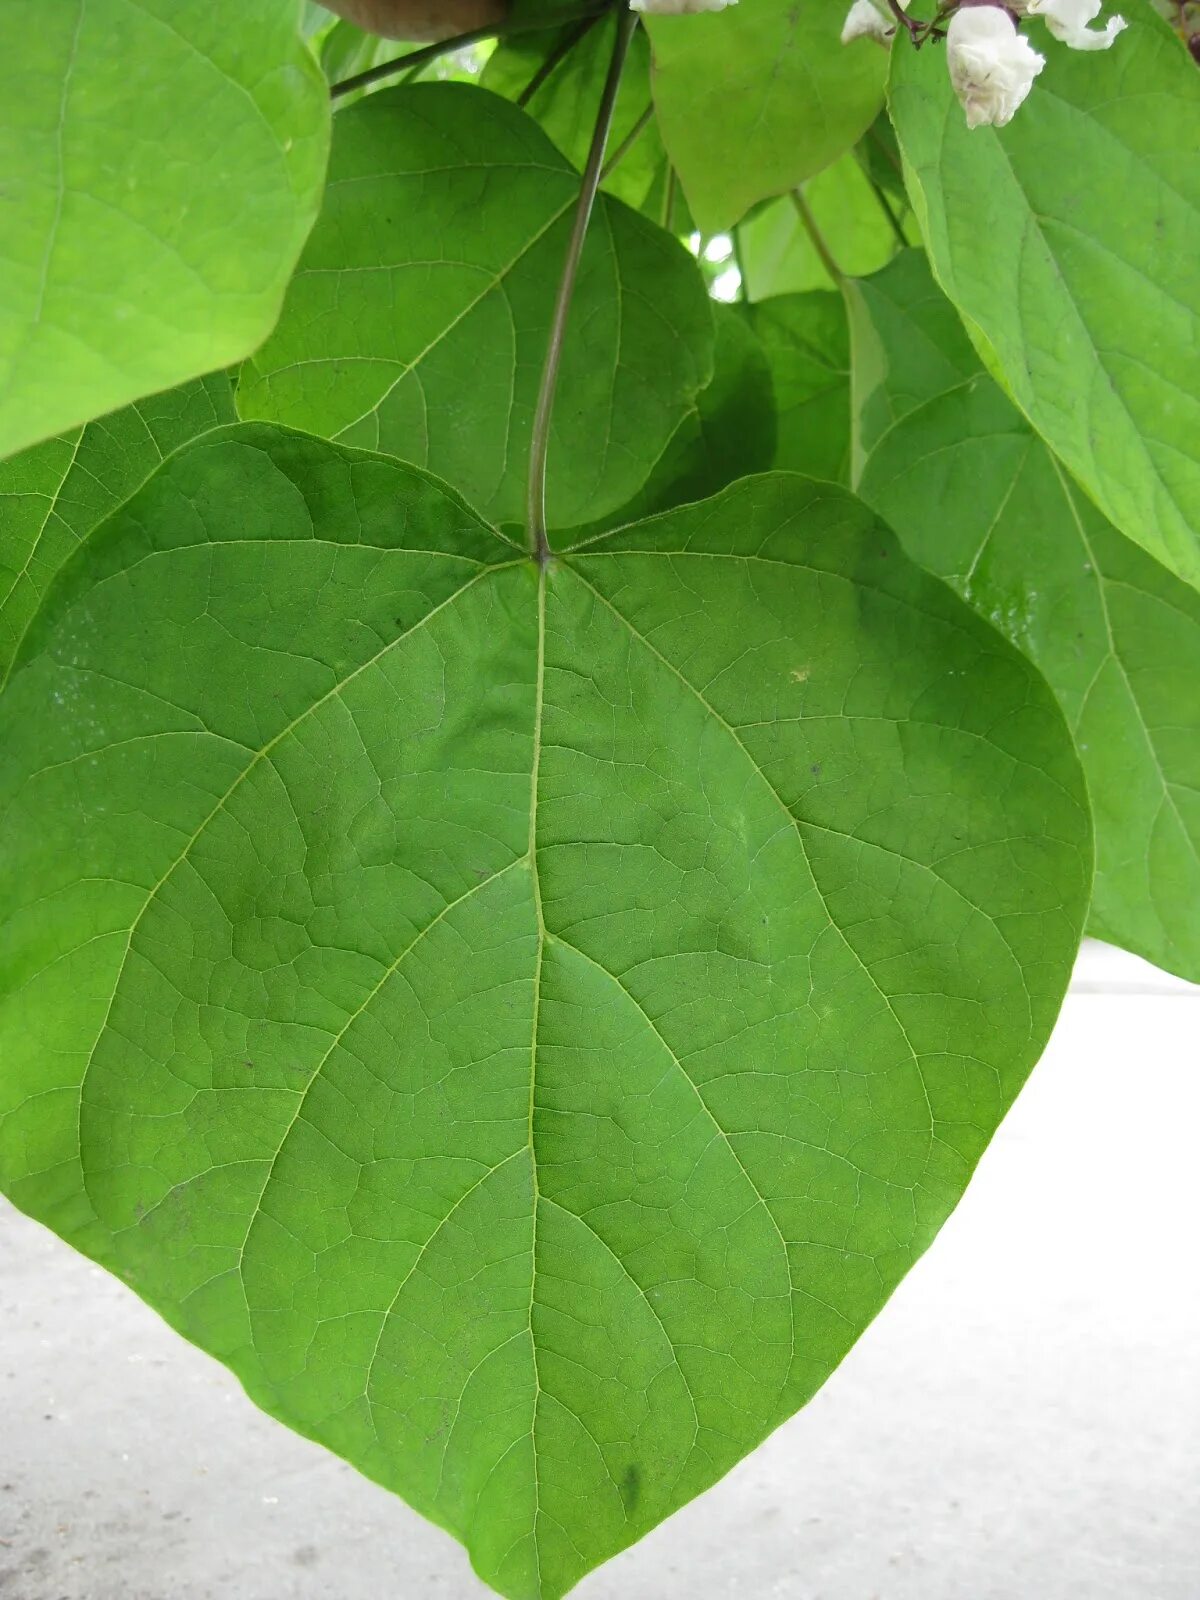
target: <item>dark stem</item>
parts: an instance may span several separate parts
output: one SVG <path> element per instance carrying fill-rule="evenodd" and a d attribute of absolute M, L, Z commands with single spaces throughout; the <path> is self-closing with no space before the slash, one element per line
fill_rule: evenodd
<path fill-rule="evenodd" d="M 379 64 L 332 85 L 330 90 L 331 98 L 336 99 L 398 73 L 413 71 L 443 55 L 499 36 L 552 29 L 565 24 L 598 17 L 608 8 L 606 4 L 593 4 L 529 18 L 499 22 L 430 44 L 390 61 Z"/>
<path fill-rule="evenodd" d="M 845 278 L 821 232 L 802 190 L 798 188 L 792 192 L 792 197 L 802 224 L 812 243 L 820 260 L 834 282 L 840 285 Z"/>
<path fill-rule="evenodd" d="M 625 10 L 619 15 L 613 52 L 598 111 L 554 308 L 532 429 L 527 500 L 527 528 L 530 553 L 544 569 L 553 555 L 547 537 L 545 510 L 546 479 L 551 419 L 566 327 L 584 243 L 599 184 L 625 58 L 639 19 L 636 13 Z"/>
<path fill-rule="evenodd" d="M 922 25 L 908 16 L 897 0 L 888 0 L 889 7 L 896 21 L 908 31 L 915 43 L 922 30 Z"/>
<path fill-rule="evenodd" d="M 546 82 L 569 53 L 581 42 L 604 15 L 604 11 L 597 11 L 591 14 L 583 16 L 554 46 L 516 99 L 516 104 L 523 108 L 527 106 L 540 87 Z"/>
<path fill-rule="evenodd" d="M 614 151 L 603 167 L 600 176 L 602 182 L 609 176 L 636 142 L 651 120 L 654 114 L 654 105 L 650 104 Z"/>
<path fill-rule="evenodd" d="M 663 228 L 669 232 L 674 232 L 673 227 L 675 204 L 676 176 L 674 166 L 668 162 L 665 182 L 662 221 Z"/>

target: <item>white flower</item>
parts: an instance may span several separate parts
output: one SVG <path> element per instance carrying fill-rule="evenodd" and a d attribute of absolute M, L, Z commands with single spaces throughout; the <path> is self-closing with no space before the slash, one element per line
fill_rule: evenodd
<path fill-rule="evenodd" d="M 680 15 L 723 10 L 730 5 L 736 4 L 738 0 L 629 0 L 630 10 L 651 15 Z"/>
<path fill-rule="evenodd" d="M 846 44 L 860 37 L 871 38 L 886 46 L 892 38 L 896 27 L 894 18 L 884 0 L 853 0 L 841 33 L 841 43 Z M 912 0 L 900 0 L 901 7 L 906 10 Z"/>
<path fill-rule="evenodd" d="M 1102 30 L 1093 30 L 1087 26 L 1099 15 L 1102 0 L 1027 0 L 1025 9 L 1028 14 L 1041 16 L 1053 36 L 1074 49 L 1088 50 L 1107 49 L 1127 26 L 1126 20 L 1120 15 L 1112 16 Z"/>
<path fill-rule="evenodd" d="M 947 62 L 954 91 L 965 110 L 968 129 L 986 124 L 1007 125 L 1028 94 L 1034 79 L 1046 61 L 1018 32 L 1010 14 L 996 5 L 963 6 L 952 15 L 947 34 Z"/>

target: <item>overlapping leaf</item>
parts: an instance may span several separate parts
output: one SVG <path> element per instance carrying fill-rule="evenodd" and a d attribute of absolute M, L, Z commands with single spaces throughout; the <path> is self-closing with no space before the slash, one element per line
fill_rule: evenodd
<path fill-rule="evenodd" d="M 832 163 L 864 133 L 880 109 L 886 65 L 884 53 L 866 39 L 844 47 L 838 39 L 846 7 L 841 0 L 755 0 L 703 18 L 648 17 L 654 59 L 653 90 L 662 137 L 682 183 L 698 227 L 708 233 L 737 223 L 756 202 L 790 189 Z"/>
<path fill-rule="evenodd" d="M 770 370 L 777 419 L 773 466 L 833 481 L 849 481 L 851 420 L 850 395 L 850 349 L 846 310 L 840 293 L 817 291 L 808 294 L 784 295 L 741 307 L 763 350 Z"/>
<path fill-rule="evenodd" d="M 1074 731 L 1088 783 L 1096 827 L 1097 872 L 1091 930 L 1185 976 L 1200 981 L 1200 596 L 1117 533 L 1076 487 L 1016 408 L 969 357 L 964 337 L 931 311 L 935 290 L 920 257 L 915 257 L 856 287 L 861 303 L 855 334 L 872 322 L 861 393 L 872 445 L 860 489 L 896 529 L 913 557 L 952 583 L 964 598 L 1030 656 L 1049 680 Z M 881 433 L 877 424 L 890 409 L 898 419 Z"/>
<path fill-rule="evenodd" d="M 260 342 L 275 321 L 286 282 L 317 211 L 324 171 L 329 113 L 324 82 L 298 32 L 298 7 L 267 0 L 7 0 L 0 9 L 0 49 L 12 72 L 12 87 L 0 106 L 0 168 L 4 175 L 4 245 L 0 255 L 0 457 L 142 397 L 239 360 Z"/>
<path fill-rule="evenodd" d="M 1091 878 L 1082 778 L 1058 709 L 1030 666 L 946 589 L 918 571 L 852 496 L 790 475 L 765 476 L 567 555 L 541 574 L 441 484 L 398 462 L 267 427 L 237 427 L 179 451 L 80 551 L 54 585 L 0 703 L 0 1184 L 20 1204 L 116 1267 L 177 1326 L 231 1365 L 266 1409 L 342 1454 L 465 1541 L 483 1578 L 513 1600 L 550 1600 L 719 1476 L 820 1385 L 939 1227 L 1048 1034 L 1070 969 Z"/>
<path fill-rule="evenodd" d="M 229 378 L 220 373 L 146 400 L 0 462 L 0 686 L 6 678 L 14 654 L 51 580 L 80 541 L 147 478 L 171 451 L 203 432 L 236 420 Z"/>
<path fill-rule="evenodd" d="M 460 85 L 430 84 L 378 92 L 338 116 L 326 205 L 291 287 L 278 330 L 243 372 L 237 400 L 242 415 L 284 422 L 348 442 L 376 447 L 428 467 L 454 484 L 498 521 L 522 518 L 531 423 L 555 295 L 579 184 L 578 175 L 530 118 L 495 95 Z M 599 205 L 585 250 L 568 330 L 550 451 L 548 509 L 552 526 L 576 526 L 614 510 L 636 494 L 712 373 L 712 315 L 696 265 L 674 238 L 607 196 Z"/>
<path fill-rule="evenodd" d="M 1048 61 L 1020 115 L 1007 128 L 966 130 L 937 51 L 916 54 L 903 43 L 894 52 L 892 108 L 935 273 L 999 368 L 1016 402 L 1117 527 L 1193 584 L 1200 584 L 1200 324 L 1197 314 L 1197 262 L 1200 258 L 1200 165 L 1195 158 L 1195 130 L 1200 124 L 1200 75 L 1172 32 L 1141 0 L 1133 0 L 1130 29 L 1109 52 L 1079 52 L 1043 39 Z"/>

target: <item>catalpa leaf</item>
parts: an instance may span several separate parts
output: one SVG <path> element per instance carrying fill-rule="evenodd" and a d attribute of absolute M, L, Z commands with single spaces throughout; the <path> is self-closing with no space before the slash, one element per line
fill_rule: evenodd
<path fill-rule="evenodd" d="M 1200 123 L 1200 75 L 1172 32 L 1141 0 L 1132 0 L 1130 28 L 1108 52 L 1076 51 L 1041 37 L 1048 61 L 1022 111 L 1008 127 L 967 130 L 938 51 L 913 52 L 903 40 L 893 54 L 892 110 L 934 272 L 1024 413 L 1118 528 L 1191 583 L 1200 585 L 1200 337 L 1196 298 L 1200 237 L 1200 164 L 1195 160 L 1194 131 Z"/>
<path fill-rule="evenodd" d="M 482 1579 L 513 1600 L 551 1600 L 724 1473 L 821 1385 L 938 1229 L 1046 1039 L 1067 981 L 1091 885 L 1090 835 L 1081 774 L 1061 714 L 1033 668 L 943 586 L 908 563 L 889 534 L 847 492 L 782 473 L 740 482 L 713 500 L 634 525 L 538 569 L 438 482 L 396 461 L 271 428 L 249 426 L 185 446 L 80 549 L 45 604 L 0 705 L 0 1181 L 15 1202 L 109 1262 L 180 1330 L 230 1365 L 262 1407 L 342 1455 L 463 1540 Z"/>
<path fill-rule="evenodd" d="M 555 296 L 579 190 L 579 176 L 530 118 L 500 98 L 465 85 L 423 84 L 373 94 L 337 117 L 326 204 L 296 274 L 276 333 L 243 371 L 237 399 L 241 415 L 296 425 L 341 441 L 381 449 L 438 472 L 498 521 L 523 519 L 530 430 Z M 606 196 L 599 203 L 585 249 L 567 333 L 549 461 L 548 514 L 553 527 L 576 526 L 611 512 L 635 495 L 712 372 L 713 319 L 699 270 L 675 238 Z"/>
<path fill-rule="evenodd" d="M 898 531 L 910 555 L 946 580 L 1036 663 L 1054 690 L 1077 740 L 1095 818 L 1097 863 L 1091 931 L 1187 978 L 1200 979 L 1200 596 L 1120 535 L 1079 490 L 1022 416 L 976 362 L 967 377 L 951 377 L 914 408 L 906 408 L 909 372 L 952 374 L 963 358 L 961 329 L 942 328 L 945 345 L 939 362 L 929 343 L 937 326 L 926 310 L 932 285 L 919 257 L 858 286 L 861 309 L 887 308 L 867 357 L 876 371 L 875 349 L 885 350 L 900 388 L 900 417 L 876 439 L 859 490 Z M 892 375 L 881 375 L 879 389 L 863 394 L 866 409 L 879 416 Z M 906 329 L 901 307 L 909 297 L 917 314 Z"/>
<path fill-rule="evenodd" d="M 708 233 L 736 224 L 757 201 L 786 192 L 831 164 L 860 138 L 881 109 L 887 56 L 869 39 L 842 46 L 839 36 L 846 8 L 842 0 L 756 0 L 701 19 L 651 15 L 646 22 L 653 49 L 653 92 L 662 139 L 678 173 L 698 228 Z"/>
<path fill-rule="evenodd" d="M 230 382 L 222 373 L 155 396 L 0 462 L 0 686 L 6 678 L 17 647 L 53 577 L 81 540 L 144 481 L 172 450 L 206 431 L 236 421 Z"/>
<path fill-rule="evenodd" d="M 0 105 L 0 169 L 3 173 L 4 248 L 0 253 L 0 457 L 138 399 L 242 359 L 267 335 L 320 200 L 328 135 L 328 96 L 324 80 L 299 35 L 297 4 L 268 0 L 6 0 L 0 10 L 0 48 L 15 86 Z"/>

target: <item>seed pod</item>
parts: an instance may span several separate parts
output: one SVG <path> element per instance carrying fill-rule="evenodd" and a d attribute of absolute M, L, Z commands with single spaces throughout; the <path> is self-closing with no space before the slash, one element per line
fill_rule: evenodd
<path fill-rule="evenodd" d="M 321 0 L 327 8 L 367 31 L 388 38 L 420 43 L 435 42 L 502 21 L 508 10 L 508 0 Z"/>

